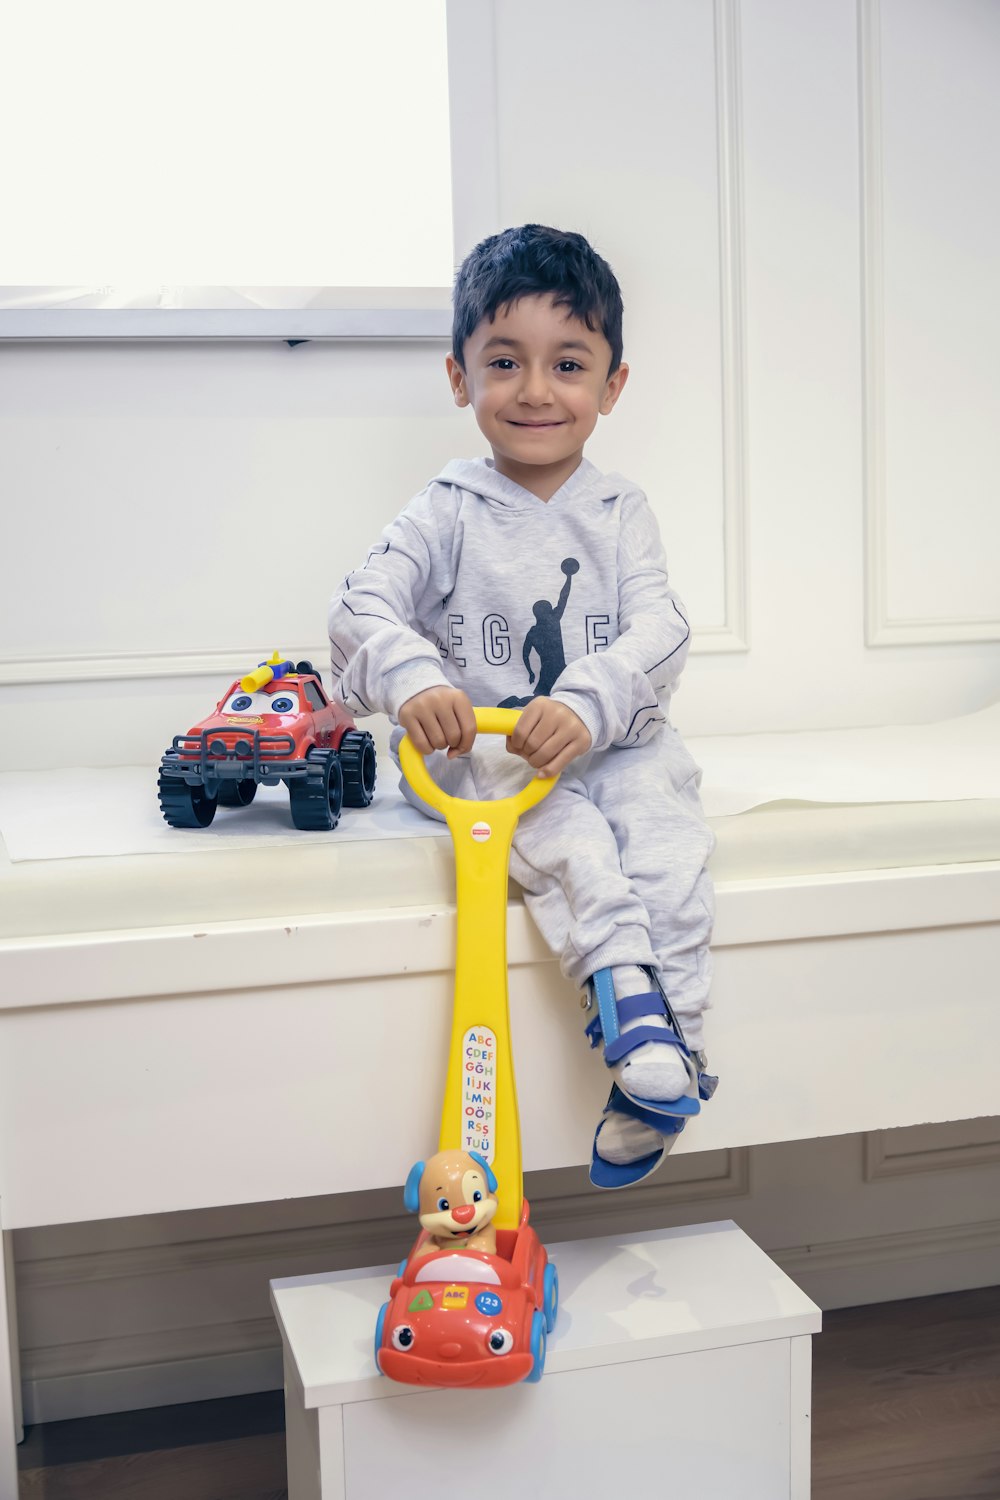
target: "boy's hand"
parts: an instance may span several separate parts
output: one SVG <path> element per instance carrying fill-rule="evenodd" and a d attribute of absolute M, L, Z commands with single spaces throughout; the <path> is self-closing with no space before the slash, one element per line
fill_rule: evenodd
<path fill-rule="evenodd" d="M 591 748 L 592 736 L 581 719 L 566 705 L 546 697 L 537 697 L 524 709 L 513 732 L 507 739 L 508 751 L 519 755 L 537 770 L 540 776 L 549 777 L 557 775 L 574 759 Z"/>
<path fill-rule="evenodd" d="M 447 749 L 449 758 L 468 753 L 476 737 L 477 731 L 473 706 L 467 694 L 447 685 L 424 690 L 406 701 L 399 710 L 398 719 L 417 751 L 426 756 L 433 750 Z"/>

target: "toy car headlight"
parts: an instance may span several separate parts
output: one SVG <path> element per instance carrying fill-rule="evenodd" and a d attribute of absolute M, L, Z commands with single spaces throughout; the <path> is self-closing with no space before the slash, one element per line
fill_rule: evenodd
<path fill-rule="evenodd" d="M 508 1354 L 514 1346 L 514 1338 L 511 1332 L 504 1328 L 500 1327 L 491 1330 L 487 1340 L 487 1346 L 491 1354 L 499 1356 Z"/>
<path fill-rule="evenodd" d="M 408 1325 L 401 1325 L 393 1330 L 390 1341 L 395 1349 L 403 1351 L 409 1350 L 414 1344 L 415 1336 L 412 1328 Z"/>
<path fill-rule="evenodd" d="M 244 758 L 251 757 L 253 748 L 249 741 L 241 739 L 235 743 L 235 751 L 238 756 Z"/>
<path fill-rule="evenodd" d="M 221 739 L 215 739 L 209 743 L 209 751 L 212 756 L 221 758 L 227 754 L 227 747 L 225 741 Z"/>

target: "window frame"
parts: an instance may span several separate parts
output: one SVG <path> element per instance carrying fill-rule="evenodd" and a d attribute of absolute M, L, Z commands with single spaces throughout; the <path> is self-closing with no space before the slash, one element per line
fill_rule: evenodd
<path fill-rule="evenodd" d="M 0 309 L 0 342 L 42 342 L 127 340 L 162 341 L 284 341 L 290 344 L 312 341 L 443 341 L 451 337 L 451 287 L 435 288 L 336 288 L 341 307 L 296 309 L 99 309 Z M 453 256 L 456 266 L 478 240 L 499 228 L 499 211 L 494 0 L 446 0 L 453 221 Z"/>

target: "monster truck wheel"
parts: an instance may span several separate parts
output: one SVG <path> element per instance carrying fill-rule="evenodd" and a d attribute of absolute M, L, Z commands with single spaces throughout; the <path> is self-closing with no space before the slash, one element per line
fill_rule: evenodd
<path fill-rule="evenodd" d="M 296 828 L 306 831 L 329 831 L 336 827 L 340 817 L 343 798 L 343 774 L 337 752 L 313 748 L 306 754 L 311 773 L 308 778 L 289 781 L 290 806 L 292 821 Z"/>
<path fill-rule="evenodd" d="M 213 821 L 218 805 L 218 799 L 209 796 L 202 785 L 189 786 L 182 778 L 168 775 L 161 770 L 158 781 L 158 796 L 162 815 L 169 826 L 177 828 L 193 828 L 206 827 Z"/>
<path fill-rule="evenodd" d="M 240 807 L 247 806 L 253 801 L 257 791 L 257 783 L 249 779 L 245 779 L 234 783 L 228 782 L 220 785 L 218 800 L 219 804 L 226 807 Z"/>
<path fill-rule="evenodd" d="M 344 782 L 344 804 L 350 807 L 366 807 L 372 802 L 376 780 L 376 755 L 374 741 L 370 733 L 355 730 L 345 732 L 340 743 L 339 750 Z"/>

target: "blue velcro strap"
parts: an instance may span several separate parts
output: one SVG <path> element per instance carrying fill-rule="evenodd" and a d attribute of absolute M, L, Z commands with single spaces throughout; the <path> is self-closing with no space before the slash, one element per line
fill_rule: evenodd
<path fill-rule="evenodd" d="M 600 1016 L 598 1014 L 588 1025 L 585 1029 L 585 1034 L 589 1037 L 592 1050 L 597 1047 L 603 1039 Z"/>
<path fill-rule="evenodd" d="M 606 1044 L 615 1042 L 620 1034 L 616 1001 L 611 968 L 605 968 L 595 972 L 591 979 L 597 1003 L 602 1035 Z"/>
<path fill-rule="evenodd" d="M 680 1117 L 665 1115 L 639 1105 L 614 1085 L 604 1109 L 631 1117 L 649 1126 L 664 1136 L 677 1134 L 684 1128 L 685 1120 Z"/>
<path fill-rule="evenodd" d="M 666 1043 L 686 1052 L 681 1041 L 671 1029 L 664 1027 L 638 1026 L 621 1036 L 614 1043 L 605 1045 L 604 1060 L 608 1066 L 613 1066 L 634 1049 L 647 1042 Z"/>
<path fill-rule="evenodd" d="M 666 1017 L 666 1008 L 662 997 L 659 992 L 646 992 L 624 997 L 617 1001 L 617 1013 L 619 1024 L 629 1023 L 647 1016 Z"/>

